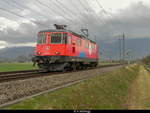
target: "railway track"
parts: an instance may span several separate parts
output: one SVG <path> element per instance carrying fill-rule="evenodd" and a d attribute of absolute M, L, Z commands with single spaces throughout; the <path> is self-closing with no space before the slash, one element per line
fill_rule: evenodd
<path fill-rule="evenodd" d="M 14 71 L 4 72 L 0 72 L 0 75 L 9 74 L 13 74 L 22 73 L 35 72 L 40 71 L 38 70 L 25 70 L 23 71 Z"/>
<path fill-rule="evenodd" d="M 25 79 L 36 77 L 47 76 L 59 74 L 69 73 L 71 72 L 48 72 L 46 73 L 42 71 L 36 70 L 28 70 L 24 71 L 20 71 L 8 72 L 0 72 L 0 83 L 5 82 L 16 80 L 20 80 Z M 99 66 L 95 68 L 90 68 L 83 70 L 78 70 L 75 72 L 79 71 L 83 71 L 99 68 L 103 68 L 108 67 L 121 65 L 119 64 L 115 65 L 109 65 Z"/>
<path fill-rule="evenodd" d="M 55 87 L 48 90 L 42 91 L 37 93 L 30 96 L 22 97 L 24 98 L 17 99 L 13 101 L 8 102 L 1 105 L 0 104 L 0 108 L 3 108 L 10 105 L 15 104 L 24 100 L 27 99 L 40 95 L 45 93 L 52 92 L 56 90 L 60 89 L 73 85 L 81 82 L 89 79 L 90 78 L 92 77 L 90 76 L 83 79 L 75 80 L 74 80 L 61 85 L 62 86 Z"/>
<path fill-rule="evenodd" d="M 68 74 L 63 74 L 61 73 L 63 72 L 57 73 L 59 72 L 55 72 L 53 74 L 55 73 L 56 76 L 56 73 L 58 74 L 62 74 L 61 76 L 59 75 L 57 75 L 57 77 L 53 76 L 51 76 L 51 78 L 54 83 L 50 84 L 52 85 L 48 85 L 49 87 L 50 88 L 40 90 L 40 86 L 36 92 L 35 88 L 31 94 L 31 90 L 30 92 L 29 90 L 30 94 L 26 94 L 26 92 L 29 92 L 25 90 L 25 94 L 21 94 L 21 96 L 17 97 L 18 94 L 19 96 L 19 93 L 17 93 L 17 96 L 15 91 L 15 95 L 14 93 L 13 96 L 7 97 L 5 101 L 0 104 L 0 108 L 2 108 L 9 105 L 14 104 L 26 99 L 42 94 L 49 92 L 50 92 L 66 87 L 83 81 L 93 77 L 94 76 L 98 75 L 96 74 L 101 74 L 106 72 L 109 71 L 116 69 L 122 66 L 116 65 L 111 66 L 113 65 L 109 66 L 103 66 L 97 67 L 97 69 L 93 69 L 95 70 L 99 69 L 98 68 L 102 68 L 100 72 L 93 74 L 89 74 L 92 72 L 93 72 L 92 69 L 88 69 L 89 72 L 90 70 L 90 73 L 88 72 L 89 73 L 87 76 L 87 74 L 82 77 L 78 77 L 74 76 L 75 75 L 76 72 L 67 72 L 65 72 L 69 74 L 67 75 Z M 22 84 L 18 85 L 18 83 L 16 80 L 17 84 L 17 88 L 18 87 L 22 89 L 25 89 L 20 85 L 23 84 L 23 82 L 19 82 Z M 81 73 L 88 73 L 86 72 L 87 70 L 83 70 L 81 71 L 80 69 Z M 63 75 L 71 76 L 74 78 L 72 79 L 68 77 L 66 77 Z M 7 84 L 6 87 L 8 87 L 8 83 L 9 83 L 11 87 L 12 85 L 13 84 L 8 82 L 5 84 Z M 10 89 L 6 91 L 7 90 L 3 91 L 5 92 L 1 91 L 5 94 L 7 94 L 7 91 L 11 90 Z M 53 73 L 44 73 L 44 75 L 50 75 Z M 28 87 L 33 87 L 29 85 L 28 85 Z M 77 71 L 78 74 L 80 72 L 78 71 Z M 21 79 L 23 78 L 19 78 L 17 79 Z M 47 84 L 47 82 L 45 81 L 46 83 L 44 84 Z M 26 89 L 28 89 L 27 86 Z M 73 73 L 75 74 L 73 75 L 73 74 Z M 78 76 L 80 76 L 79 74 Z M 57 82 L 57 86 L 56 84 Z M 15 90 L 17 91 L 19 90 Z M 10 94 L 12 94 L 11 92 Z M 32 77 L 33 79 L 33 76 Z M 67 79 L 69 80 L 66 80 Z M 34 83 L 35 85 L 35 82 Z M 13 88 L 14 90 L 14 87 Z"/>
<path fill-rule="evenodd" d="M 33 77 L 33 75 L 39 74 L 41 72 L 37 71 L 32 71 L 34 72 L 30 71 L 32 72 L 21 72 L 13 73 L 1 74 L 0 77 L 0 82 L 4 82 L 13 80 L 18 79 L 28 78 Z"/>

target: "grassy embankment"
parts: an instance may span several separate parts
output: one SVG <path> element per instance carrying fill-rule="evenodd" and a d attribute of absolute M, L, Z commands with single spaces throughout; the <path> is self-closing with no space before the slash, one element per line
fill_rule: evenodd
<path fill-rule="evenodd" d="M 61 89 L 57 91 L 45 94 L 28 99 L 17 104 L 12 105 L 4 109 L 127 109 L 127 105 L 129 89 L 133 81 L 134 81 L 138 74 L 139 66 L 137 65 L 133 65 L 129 67 L 125 67 L 114 71 L 110 73 L 105 74 L 98 76 L 95 77 L 85 81 L 69 87 Z"/>
<path fill-rule="evenodd" d="M 33 67 L 33 63 L 0 63 L 0 72 L 13 71 L 27 70 L 37 69 L 37 67 Z"/>
<path fill-rule="evenodd" d="M 134 81 L 132 85 L 131 90 L 129 94 L 128 105 L 129 107 L 127 108 L 132 109 L 138 109 L 143 110 L 150 109 L 150 73 L 145 69 L 143 65 L 140 65 L 139 71 L 139 75 L 138 76 Z"/>

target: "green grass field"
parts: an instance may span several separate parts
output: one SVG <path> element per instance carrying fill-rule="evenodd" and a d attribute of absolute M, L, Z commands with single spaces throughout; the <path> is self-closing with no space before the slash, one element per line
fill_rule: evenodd
<path fill-rule="evenodd" d="M 0 72 L 14 71 L 27 70 L 38 69 L 36 65 L 36 67 L 33 66 L 33 63 L 0 63 Z M 103 66 L 105 65 L 109 65 L 112 64 L 110 65 L 114 64 L 114 65 L 118 63 L 110 63 L 106 62 L 108 63 L 100 63 L 99 65 Z"/>
<path fill-rule="evenodd" d="M 99 66 L 112 65 L 120 64 L 121 63 L 111 62 L 101 62 L 100 61 Z"/>
<path fill-rule="evenodd" d="M 12 105 L 4 109 L 127 109 L 127 104 L 129 89 L 133 81 L 137 77 L 139 68 L 138 64 L 134 66 L 131 66 L 126 68 L 122 68 L 109 73 L 98 76 L 95 77 L 81 83 L 76 84 L 66 88 L 64 88 L 54 92 L 45 94 L 28 99 L 17 104 Z"/>
<path fill-rule="evenodd" d="M 33 67 L 33 65 L 32 67 L 33 63 L 0 63 L 0 72 L 13 71 L 27 70 L 37 69 L 37 67 Z"/>

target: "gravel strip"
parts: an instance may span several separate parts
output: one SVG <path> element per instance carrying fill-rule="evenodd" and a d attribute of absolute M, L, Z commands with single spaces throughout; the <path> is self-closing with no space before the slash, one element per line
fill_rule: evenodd
<path fill-rule="evenodd" d="M 114 67 L 110 67 L 98 69 L 89 70 L 77 72 L 63 74 L 47 76 L 35 78 L 27 79 L 23 80 L 19 80 L 8 82 L 0 83 L 0 104 L 5 104 L 3 103 L 9 102 L 14 100 L 19 99 L 23 97 L 29 96 L 37 93 L 40 92 L 57 87 L 69 82 L 86 78 L 90 76 L 92 77 L 93 76 L 100 75 L 107 72 L 112 71 L 112 70 L 120 68 L 122 66 L 116 66 Z"/>

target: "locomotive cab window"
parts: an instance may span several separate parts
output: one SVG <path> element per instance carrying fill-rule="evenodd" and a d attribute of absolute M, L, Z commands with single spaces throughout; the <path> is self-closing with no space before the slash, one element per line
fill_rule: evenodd
<path fill-rule="evenodd" d="M 47 35 L 45 33 L 41 33 L 38 35 L 38 39 L 37 43 L 40 44 L 45 44 L 46 42 Z"/>
<path fill-rule="evenodd" d="M 54 44 L 61 44 L 61 40 L 62 34 L 60 33 L 52 33 L 51 36 L 51 43 Z"/>

